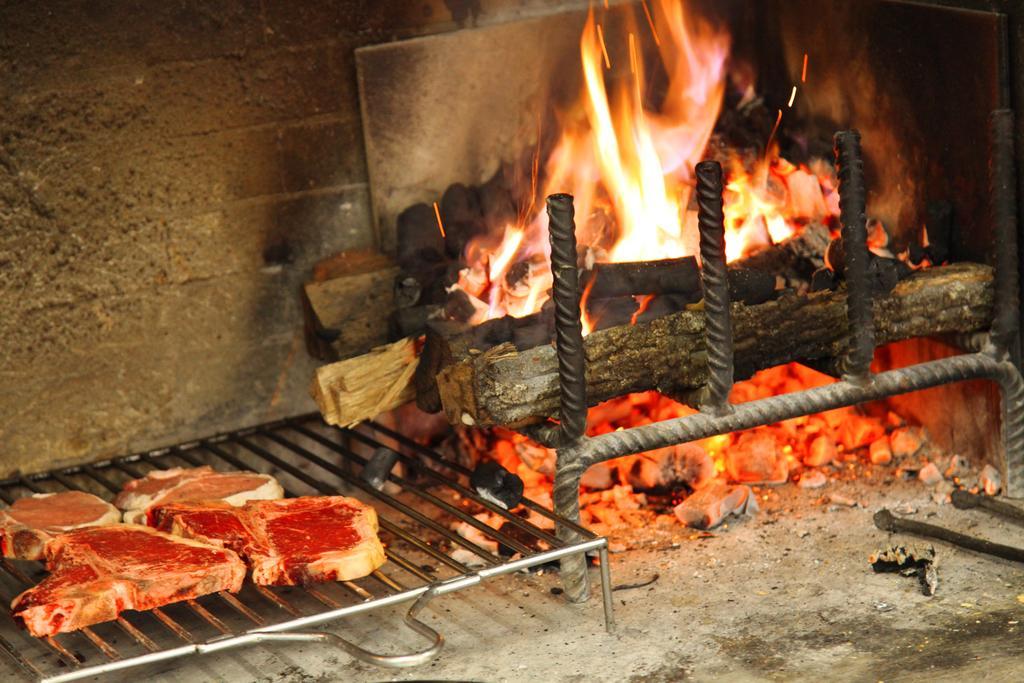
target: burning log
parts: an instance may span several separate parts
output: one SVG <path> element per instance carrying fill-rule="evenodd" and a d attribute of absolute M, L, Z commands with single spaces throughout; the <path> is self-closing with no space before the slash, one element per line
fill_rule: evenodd
<path fill-rule="evenodd" d="M 831 239 L 829 228 L 821 223 L 813 222 L 805 226 L 800 233 L 773 246 L 734 262 L 733 266 L 774 274 L 782 277 L 789 286 L 803 282 L 809 282 L 816 270 L 824 266 L 824 255 Z"/>
<path fill-rule="evenodd" d="M 587 399 L 590 406 L 620 395 L 654 389 L 684 401 L 707 382 L 703 312 L 683 311 L 645 324 L 627 325 L 594 332 L 585 339 L 584 351 L 587 359 Z M 448 420 L 455 424 L 522 426 L 537 423 L 557 413 L 559 392 L 556 355 L 553 346 L 543 346 L 520 352 L 507 342 L 442 369 L 437 378 L 439 393 Z M 840 357 L 845 351 L 849 339 L 845 289 L 800 295 L 788 292 L 779 299 L 756 306 L 733 305 L 736 379 L 749 377 L 758 370 L 793 361 Z M 965 263 L 918 271 L 874 302 L 875 339 L 879 344 L 915 337 L 954 332 L 967 333 L 989 328 L 993 307 L 992 268 L 984 265 Z"/>
<path fill-rule="evenodd" d="M 700 268 L 693 256 L 642 262 L 598 263 L 582 276 L 581 288 L 590 287 L 590 300 L 596 300 L 618 298 L 626 296 L 675 294 L 692 303 L 700 300 L 703 295 Z M 734 267 L 729 269 L 728 279 L 731 300 L 753 305 L 764 302 L 771 298 L 775 290 L 776 278 L 771 272 Z"/>

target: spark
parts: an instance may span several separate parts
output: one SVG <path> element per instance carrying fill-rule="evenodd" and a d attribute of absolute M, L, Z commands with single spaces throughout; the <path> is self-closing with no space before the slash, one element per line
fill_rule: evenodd
<path fill-rule="evenodd" d="M 791 94 L 788 101 L 787 107 L 790 108 L 793 106 L 797 92 L 797 86 L 794 85 L 792 88 Z"/>
<path fill-rule="evenodd" d="M 630 64 L 631 73 L 635 75 L 638 73 L 638 69 L 636 47 L 635 36 L 631 31 L 629 34 L 629 42 Z"/>
<path fill-rule="evenodd" d="M 606 69 L 611 69 L 610 58 L 607 50 L 601 23 L 597 24 L 596 27 L 605 64 Z"/>
<path fill-rule="evenodd" d="M 653 19 L 646 0 L 642 0 L 642 5 L 646 18 L 651 30 L 656 45 L 660 47 L 661 43 L 656 29 L 654 24 Z"/>
<path fill-rule="evenodd" d="M 808 53 L 804 53 L 803 60 L 801 78 L 801 84 L 806 82 L 808 63 Z"/>
<path fill-rule="evenodd" d="M 766 144 L 765 153 L 766 157 L 779 127 L 781 122 L 782 116 L 782 110 L 779 108 L 776 120 L 770 135 Z"/>
<path fill-rule="evenodd" d="M 438 203 L 435 201 L 433 205 L 438 227 L 442 238 L 446 237 L 445 229 L 444 228 L 439 209 Z"/>

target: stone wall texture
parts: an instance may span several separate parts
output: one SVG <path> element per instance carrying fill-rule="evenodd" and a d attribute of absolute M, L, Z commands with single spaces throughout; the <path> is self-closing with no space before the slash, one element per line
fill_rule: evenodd
<path fill-rule="evenodd" d="M 0 3 L 0 475 L 152 448 L 314 409 L 306 388 L 315 364 L 304 352 L 297 292 L 316 260 L 340 250 L 377 244 L 370 216 L 353 52 L 358 46 L 529 16 L 581 4 L 562 0 L 110 0 Z"/>

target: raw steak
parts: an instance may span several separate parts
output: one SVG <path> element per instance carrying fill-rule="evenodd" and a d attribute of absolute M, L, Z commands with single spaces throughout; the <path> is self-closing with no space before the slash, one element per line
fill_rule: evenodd
<path fill-rule="evenodd" d="M 153 508 L 149 522 L 158 528 L 172 533 L 234 550 L 245 559 L 252 571 L 252 581 L 262 585 L 293 585 L 336 580 L 350 580 L 368 575 L 385 561 L 384 549 L 377 536 L 378 523 L 375 510 L 354 498 L 338 497 L 308 497 L 269 501 L 252 501 L 239 508 L 223 504 L 175 504 Z"/>
<path fill-rule="evenodd" d="M 57 537 L 46 546 L 47 567 L 52 573 L 36 586 L 16 597 L 12 603 L 13 616 L 21 618 L 32 635 L 42 637 L 75 630 L 94 624 L 116 619 L 120 612 L 128 609 L 143 610 L 224 590 L 236 592 L 241 588 L 246 572 L 245 565 L 233 551 L 162 533 L 146 526 L 118 525 L 109 527 L 81 529 Z"/>
<path fill-rule="evenodd" d="M 40 493 L 16 500 L 11 507 L 0 511 L 0 546 L 3 556 L 23 560 L 42 560 L 45 544 L 53 537 L 76 528 L 111 525 L 121 522 L 121 513 L 114 506 L 91 494 L 78 491 L 69 491 L 58 493 Z"/>
<path fill-rule="evenodd" d="M 283 496 L 283 489 L 273 476 L 251 472 L 217 472 L 207 466 L 188 469 L 178 468 L 150 472 L 145 477 L 128 482 L 113 503 L 124 511 L 124 522 L 134 524 L 146 523 L 146 510 L 156 505 L 171 503 L 202 502 L 222 501 L 234 506 L 240 505 L 250 500 L 278 499 Z"/>

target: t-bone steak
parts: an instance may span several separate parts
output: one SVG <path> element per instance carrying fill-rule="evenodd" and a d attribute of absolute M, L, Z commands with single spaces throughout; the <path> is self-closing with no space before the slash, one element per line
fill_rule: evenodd
<path fill-rule="evenodd" d="M 175 468 L 150 472 L 144 477 L 129 481 L 115 499 L 114 504 L 124 511 L 124 522 L 134 524 L 145 524 L 147 510 L 157 505 L 172 503 L 207 502 L 222 501 L 235 507 L 251 500 L 279 499 L 283 497 L 283 488 L 272 476 L 253 472 L 217 472 L 207 466 L 192 468 Z"/>
<path fill-rule="evenodd" d="M 246 572 L 245 565 L 234 551 L 163 533 L 145 526 L 118 525 L 76 530 L 55 538 L 46 547 L 47 566 L 51 573 L 41 583 L 17 596 L 12 603 L 13 616 L 20 618 L 33 636 L 41 637 L 77 630 L 90 625 L 113 620 L 124 610 L 144 610 L 224 590 L 236 592 L 241 588 Z"/>
<path fill-rule="evenodd" d="M 40 493 L 16 500 L 10 508 L 0 510 L 0 546 L 4 557 L 26 560 L 38 560 L 43 558 L 45 544 L 55 536 L 78 528 L 111 525 L 121 522 L 121 513 L 117 508 L 94 495 L 78 491 L 55 493 Z"/>
<path fill-rule="evenodd" d="M 378 525 L 376 512 L 373 508 L 353 498 L 337 497 L 306 497 L 267 501 L 251 501 L 238 508 L 223 504 L 174 504 L 152 508 L 149 522 L 164 531 L 234 550 L 243 557 L 252 570 L 252 580 L 259 585 L 294 585 L 339 580 L 352 580 L 370 574 L 385 561 L 385 553 L 377 535 Z"/>

